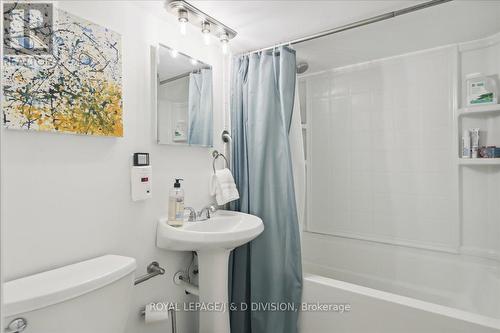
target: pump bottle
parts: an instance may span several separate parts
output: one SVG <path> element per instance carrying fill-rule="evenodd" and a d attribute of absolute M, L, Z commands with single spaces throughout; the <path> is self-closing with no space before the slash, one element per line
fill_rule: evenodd
<path fill-rule="evenodd" d="M 170 192 L 169 196 L 168 219 L 168 224 L 175 227 L 182 227 L 184 220 L 184 192 L 179 181 L 183 181 L 183 179 L 175 179 L 175 182 Z"/>

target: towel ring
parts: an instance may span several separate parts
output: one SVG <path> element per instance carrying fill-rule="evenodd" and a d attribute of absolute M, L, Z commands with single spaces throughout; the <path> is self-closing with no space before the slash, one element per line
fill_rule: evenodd
<path fill-rule="evenodd" d="M 228 161 L 224 155 L 224 154 L 219 153 L 217 150 L 214 150 L 212 154 L 214 158 L 213 161 L 213 169 L 214 175 L 216 171 L 215 166 L 216 160 L 220 157 L 222 157 L 224 159 L 226 166 L 230 166 L 229 165 Z"/>

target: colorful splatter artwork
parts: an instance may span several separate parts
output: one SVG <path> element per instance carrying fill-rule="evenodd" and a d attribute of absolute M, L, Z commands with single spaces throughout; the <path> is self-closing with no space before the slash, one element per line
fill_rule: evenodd
<path fill-rule="evenodd" d="M 4 94 L 3 121 L 5 128 L 68 133 L 103 136 L 123 136 L 121 70 L 121 38 L 119 34 L 110 30 L 61 10 L 56 9 L 52 31 L 53 50 L 50 55 L 36 56 L 4 56 L 3 70 Z"/>

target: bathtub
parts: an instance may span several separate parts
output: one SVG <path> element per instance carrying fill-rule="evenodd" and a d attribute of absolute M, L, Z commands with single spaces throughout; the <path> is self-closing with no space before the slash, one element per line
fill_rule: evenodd
<path fill-rule="evenodd" d="M 301 311 L 299 319 L 299 333 L 305 333 L 425 333 L 500 333 L 500 319 L 485 316 L 445 306 L 366 287 L 322 276 L 305 273 L 303 291 L 303 305 L 312 307 L 306 311 Z M 319 311 L 316 305 L 326 305 L 338 305 Z"/>

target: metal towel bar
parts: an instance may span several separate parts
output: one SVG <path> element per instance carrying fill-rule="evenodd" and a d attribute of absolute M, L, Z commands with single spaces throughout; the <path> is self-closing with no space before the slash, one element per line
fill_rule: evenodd
<path fill-rule="evenodd" d="M 147 267 L 147 274 L 141 276 L 135 279 L 134 285 L 136 285 L 144 282 L 154 277 L 159 275 L 163 275 L 165 273 L 165 269 L 161 267 L 160 267 L 158 262 L 151 262 Z"/>
<path fill-rule="evenodd" d="M 8 327 L 4 329 L 4 333 L 20 333 L 24 331 L 27 327 L 28 324 L 26 319 L 22 318 L 16 318 L 9 323 Z"/>
<path fill-rule="evenodd" d="M 222 135 L 221 133 L 221 138 L 224 143 L 230 143 L 232 140 L 232 138 L 228 130 L 223 130 Z"/>

